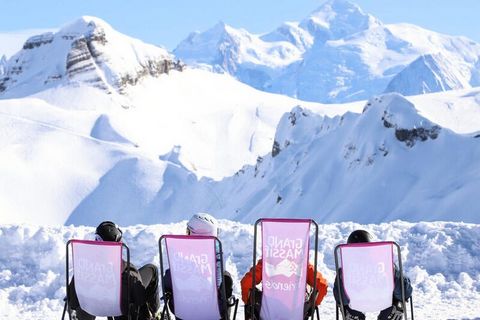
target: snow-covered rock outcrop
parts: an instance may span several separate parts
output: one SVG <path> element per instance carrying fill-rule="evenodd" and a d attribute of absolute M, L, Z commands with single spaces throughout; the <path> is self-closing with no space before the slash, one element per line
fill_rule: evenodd
<path fill-rule="evenodd" d="M 167 73 L 172 69 L 180 70 L 182 66 L 174 60 L 172 55 L 165 50 L 118 33 L 105 22 L 97 18 L 85 16 L 55 32 L 50 32 L 31 37 L 24 44 L 22 50 L 10 58 L 4 67 L 5 71 L 0 79 L 0 94 L 1 98 L 24 96 L 52 87 L 66 84 L 75 85 L 79 83 L 86 84 L 108 92 L 117 92 L 122 93 L 126 86 L 135 84 L 147 76 L 155 77 L 163 73 Z"/>
<path fill-rule="evenodd" d="M 225 179 L 216 186 L 216 190 L 228 204 L 220 210 L 221 216 L 247 221 L 254 221 L 260 213 L 265 216 L 312 216 L 320 222 L 343 221 L 379 222 L 397 219 L 418 220 L 455 220 L 460 216 L 463 221 L 478 221 L 479 210 L 476 191 L 480 186 L 480 170 L 475 160 L 480 156 L 480 143 L 477 135 L 460 135 L 433 123 L 419 114 L 413 104 L 398 94 L 390 94 L 377 97 L 368 102 L 362 114 L 347 113 L 333 118 L 322 117 L 301 108 L 296 108 L 282 118 L 278 127 L 271 154 L 261 158 L 255 166 L 246 166 L 234 177 Z"/>

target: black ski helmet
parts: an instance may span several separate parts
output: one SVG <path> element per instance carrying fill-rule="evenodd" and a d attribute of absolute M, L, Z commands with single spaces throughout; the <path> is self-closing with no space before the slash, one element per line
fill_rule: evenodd
<path fill-rule="evenodd" d="M 348 244 L 355 243 L 361 243 L 370 242 L 373 240 L 373 236 L 367 231 L 363 230 L 354 230 L 349 236 L 347 242 Z"/>
<path fill-rule="evenodd" d="M 122 237 L 122 232 L 118 226 L 114 223 L 110 221 L 105 221 L 101 223 L 100 223 L 96 229 L 95 233 L 96 237 L 96 240 L 117 242 L 121 241 Z"/>

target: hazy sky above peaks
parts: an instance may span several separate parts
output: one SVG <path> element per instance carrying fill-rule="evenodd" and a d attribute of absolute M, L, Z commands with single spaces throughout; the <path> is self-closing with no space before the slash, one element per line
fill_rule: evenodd
<path fill-rule="evenodd" d="M 96 16 L 106 21 L 120 32 L 153 44 L 162 45 L 171 50 L 192 31 L 203 31 L 210 28 L 220 20 L 236 28 L 244 28 L 252 33 L 262 33 L 271 31 L 285 21 L 300 21 L 322 4 L 324 0 L 168 0 L 78 0 L 74 1 L 64 0 L 0 0 L 0 33 L 30 29 L 57 28 L 83 15 Z M 480 20 L 478 16 L 480 9 L 480 0 L 352 0 L 366 12 L 370 13 L 385 23 L 407 22 L 442 33 L 454 35 L 464 35 L 480 43 Z"/>

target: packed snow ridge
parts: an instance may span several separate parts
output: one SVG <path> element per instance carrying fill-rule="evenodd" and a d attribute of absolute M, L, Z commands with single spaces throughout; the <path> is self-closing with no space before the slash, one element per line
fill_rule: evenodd
<path fill-rule="evenodd" d="M 329 283 L 328 293 L 320 308 L 321 319 L 335 319 L 335 307 L 332 291 L 335 271 L 333 252 L 336 245 L 344 243 L 350 232 L 359 228 L 367 229 L 380 240 L 395 240 L 401 245 L 405 272 L 411 279 L 414 290 L 413 297 L 416 318 L 425 320 L 454 319 L 477 319 L 480 308 L 480 276 L 478 272 L 480 263 L 479 255 L 480 229 L 478 225 L 444 222 L 424 223 L 409 223 L 399 221 L 390 223 L 360 225 L 353 223 L 319 224 L 319 242 L 318 267 Z M 58 319 L 61 315 L 65 293 L 65 244 L 70 239 L 93 239 L 94 227 L 39 227 L 20 225 L 0 225 L 0 319 Z M 253 226 L 221 219 L 220 224 L 221 231 L 220 236 L 225 254 L 226 269 L 232 274 L 234 281 L 234 294 L 240 295 L 239 280 L 251 266 L 253 242 Z M 130 248 L 133 263 L 138 266 L 148 263 L 159 265 L 158 238 L 164 234 L 183 234 L 185 230 L 185 221 L 180 223 L 161 225 L 140 225 L 123 228 L 125 241 Z M 243 304 L 239 309 L 237 318 L 243 319 Z"/>
<path fill-rule="evenodd" d="M 410 24 L 384 24 L 376 18 L 365 12 L 356 4 L 343 0 L 329 0 L 300 22 L 286 22 L 273 31 L 265 34 L 254 35 L 243 29 L 238 30 L 222 22 L 204 32 L 193 32 L 173 50 L 175 55 L 189 64 L 219 72 L 227 72 L 241 81 L 261 90 L 284 94 L 304 100 L 332 103 L 367 99 L 376 94 L 395 91 L 406 95 L 469 88 L 480 85 L 480 44 L 466 38 L 443 35 Z"/>

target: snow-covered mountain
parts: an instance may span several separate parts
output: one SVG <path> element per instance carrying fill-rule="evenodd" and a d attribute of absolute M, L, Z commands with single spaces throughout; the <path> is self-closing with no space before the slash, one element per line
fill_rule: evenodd
<path fill-rule="evenodd" d="M 472 78 L 478 78 L 477 74 L 480 70 L 475 70 L 475 74 L 470 73 L 468 66 L 459 61 L 453 62 L 448 58 L 440 54 L 429 54 L 421 56 L 410 64 L 393 78 L 387 87 L 386 92 L 400 92 L 406 95 L 417 95 L 426 93 L 460 89 L 469 87 Z M 472 81 L 477 84 L 477 80 Z M 460 66 L 464 68 L 457 68 Z"/>
<path fill-rule="evenodd" d="M 322 222 L 349 220 L 372 222 L 395 219 L 416 220 L 450 219 L 478 222 L 479 207 L 472 200 L 474 188 L 478 187 L 478 171 L 474 164 L 478 154 L 478 133 L 480 126 L 480 96 L 477 89 L 417 96 L 412 99 L 414 105 L 397 95 L 379 96 L 363 114 L 364 102 L 335 105 L 321 105 L 256 90 L 227 75 L 189 68 L 164 72 L 145 74 L 144 63 L 165 56 L 165 51 L 119 34 L 97 18 L 84 17 L 55 33 L 30 38 L 19 53 L 8 60 L 5 88 L 0 100 L 0 215 L 2 223 L 13 222 L 95 224 L 98 219 L 111 219 L 123 224 L 170 222 L 186 218 L 196 211 L 208 211 L 218 216 L 249 222 L 262 215 L 311 216 Z M 78 72 L 71 76 L 66 61 L 77 53 L 82 59 L 73 59 L 71 63 L 78 64 Z M 131 74 L 141 75 L 123 85 L 116 80 Z M 65 74 L 49 83 L 53 70 L 64 70 Z M 85 43 L 86 51 L 80 51 L 78 43 Z M 385 192 L 385 198 L 378 197 L 380 191 Z"/>
<path fill-rule="evenodd" d="M 435 92 L 458 88 L 467 88 L 480 85 L 479 70 L 480 45 L 464 37 L 452 37 L 407 24 L 384 24 L 373 16 L 364 12 L 360 7 L 346 0 L 329 0 L 300 22 L 286 22 L 272 32 L 261 35 L 250 34 L 245 30 L 238 30 L 222 23 L 203 33 L 193 33 L 174 50 L 175 55 L 188 63 L 217 71 L 230 73 L 238 79 L 261 90 L 284 94 L 304 100 L 330 103 L 368 99 L 373 95 L 394 90 L 405 95 L 428 92 Z M 414 86 L 415 79 L 419 79 L 420 85 Z"/>
<path fill-rule="evenodd" d="M 30 37 L 24 44 L 22 49 L 10 58 L 4 67 L 5 71 L 0 79 L 0 96 L 6 98 L 23 96 L 61 85 L 70 85 L 74 86 L 80 83 L 85 83 L 109 92 L 115 91 L 122 92 L 126 86 L 135 84 L 146 76 L 157 76 L 163 73 L 167 73 L 172 69 L 179 69 L 183 67 L 175 62 L 170 54 L 165 50 L 118 33 L 105 22 L 97 18 L 85 16 L 62 28 L 57 33 L 50 32 Z"/>
<path fill-rule="evenodd" d="M 2 142 L 0 150 L 0 204 L 3 222 L 23 221 L 52 224 L 63 223 L 94 225 L 98 220 L 111 219 L 123 224 L 169 222 L 188 218 L 193 212 L 208 211 L 219 217 L 251 222 L 261 216 L 310 216 L 321 222 L 353 220 L 367 222 L 397 220 L 446 220 L 478 222 L 480 208 L 475 201 L 480 173 L 475 161 L 479 156 L 480 90 L 460 91 L 414 97 L 415 106 L 399 95 L 392 94 L 374 98 L 360 115 L 346 110 L 361 111 L 363 103 L 335 107 L 304 104 L 286 113 L 300 101 L 256 91 L 228 77 L 197 70 L 187 70 L 151 79 L 152 83 L 129 89 L 131 102 L 137 107 L 125 109 L 109 100 L 110 96 L 100 90 L 87 87 L 56 89 L 42 97 L 0 101 Z M 45 102 L 50 96 L 71 101 L 85 99 L 83 106 L 89 106 L 92 97 L 103 108 L 93 109 L 82 108 L 70 109 Z M 215 101 L 218 86 L 231 94 Z M 139 103 L 139 97 L 155 101 L 153 105 Z M 161 90 L 147 98 L 150 86 Z M 190 94 L 183 102 L 178 98 Z M 276 133 L 273 126 L 280 120 Z"/>
<path fill-rule="evenodd" d="M 341 114 L 352 108 L 362 108 L 357 104 L 335 107 L 304 103 L 287 97 L 260 92 L 227 76 L 199 70 L 186 70 L 143 79 L 136 86 L 129 86 L 124 94 L 110 93 L 84 83 L 76 87 L 69 85 L 47 89 L 26 98 L 0 100 L 0 177 L 0 203 L 2 222 L 26 221 L 52 224 L 84 221 L 103 213 L 120 220 L 128 219 L 130 224 L 140 221 L 177 220 L 176 214 L 188 215 L 193 206 L 183 196 L 211 198 L 211 193 L 207 188 L 201 193 L 188 192 L 200 177 L 207 176 L 218 180 L 233 174 L 246 163 L 254 164 L 258 156 L 269 152 L 275 133 L 275 128 L 282 114 L 299 104 L 329 115 Z M 179 195 L 181 201 L 171 204 Z M 41 207 L 37 206 L 38 201 L 45 204 Z M 78 218 L 69 220 L 70 215 Z"/>
<path fill-rule="evenodd" d="M 10 57 L 16 53 L 20 50 L 27 39 L 33 36 L 44 33 L 51 32 L 55 32 L 55 29 L 28 29 L 24 30 L 21 30 L 5 32 L 0 32 L 0 57 L 5 56 L 6 58 Z"/>
<path fill-rule="evenodd" d="M 258 161 L 256 165 L 243 168 L 236 176 L 223 180 L 216 190 L 225 204 L 225 208 L 220 209 L 221 216 L 248 221 L 256 220 L 260 211 L 264 216 L 287 217 L 302 214 L 313 215 L 319 222 L 345 221 L 378 222 L 398 219 L 417 220 L 456 220 L 460 214 L 463 221 L 477 222 L 480 208 L 477 204 L 477 191 L 480 187 L 480 169 L 476 161 L 480 156 L 480 134 L 460 135 L 431 122 L 420 114 L 413 104 L 398 94 L 378 96 L 367 103 L 362 114 L 347 113 L 333 118 L 321 117 L 301 108 L 296 108 L 282 118 L 277 129 L 272 153 Z"/>

